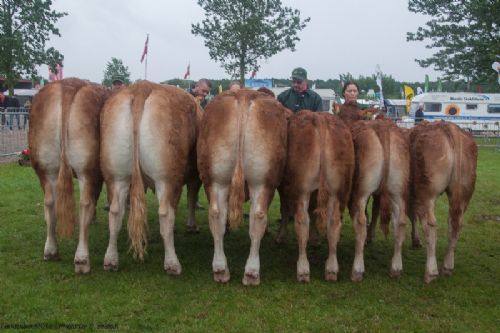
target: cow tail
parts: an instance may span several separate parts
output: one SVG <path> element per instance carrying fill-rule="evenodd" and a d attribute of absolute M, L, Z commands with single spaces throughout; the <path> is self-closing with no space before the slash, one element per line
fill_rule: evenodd
<path fill-rule="evenodd" d="M 326 182 L 325 148 L 326 132 L 325 126 L 326 126 L 320 117 L 319 114 L 315 114 L 314 121 L 316 122 L 315 126 L 318 130 L 320 139 L 320 156 L 319 179 L 319 186 L 317 198 L 317 207 L 315 211 L 317 216 L 316 221 L 316 227 L 319 232 L 323 234 L 325 233 L 327 222 L 327 218 L 328 202 L 330 195 Z"/>
<path fill-rule="evenodd" d="M 139 162 L 139 127 L 142 116 L 145 100 L 149 94 L 150 90 L 142 90 L 137 89 L 132 104 L 133 130 L 132 168 L 130 195 L 130 206 L 128 222 L 128 231 L 132 249 L 134 254 L 134 258 L 144 259 L 144 255 L 147 247 L 147 223 L 144 184 Z"/>
<path fill-rule="evenodd" d="M 229 194 L 229 225 L 232 229 L 236 228 L 241 224 L 243 215 L 243 205 L 245 198 L 245 192 L 244 188 L 245 181 L 242 161 L 245 135 L 245 125 L 247 117 L 247 110 L 243 107 L 244 103 L 239 102 L 239 106 L 237 107 L 239 114 L 238 122 L 239 134 L 239 138 L 236 165 L 232 176 Z"/>
<path fill-rule="evenodd" d="M 391 218 L 391 205 L 387 183 L 389 178 L 390 154 L 391 154 L 390 129 L 384 128 L 383 127 L 377 129 L 376 133 L 382 145 L 383 151 L 383 165 L 381 185 L 380 204 L 380 226 L 383 233 L 386 238 L 387 238 L 389 231 L 389 225 Z"/>
<path fill-rule="evenodd" d="M 74 87 L 62 85 L 61 117 L 60 138 L 60 163 L 56 188 L 56 210 L 57 232 L 61 238 L 70 238 L 73 234 L 76 222 L 75 209 L 75 201 L 73 191 L 73 171 L 67 159 L 66 149 L 68 136 L 69 116 L 72 103 L 77 89 Z"/>
<path fill-rule="evenodd" d="M 380 227 L 383 233 L 385 238 L 387 239 L 389 232 L 389 226 L 391 218 L 391 204 L 389 196 L 387 192 L 387 190 L 380 195 Z"/>

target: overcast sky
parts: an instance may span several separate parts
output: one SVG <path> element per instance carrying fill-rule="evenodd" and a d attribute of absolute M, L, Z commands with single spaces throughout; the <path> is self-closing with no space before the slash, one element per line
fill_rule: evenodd
<path fill-rule="evenodd" d="M 191 24 L 199 22 L 204 18 L 204 13 L 194 0 L 55 0 L 53 6 L 55 10 L 67 12 L 67 16 L 59 20 L 57 25 L 62 37 L 53 36 L 48 43 L 64 54 L 64 77 L 74 76 L 101 83 L 106 64 L 114 57 L 121 59 L 129 69 L 132 80 L 144 79 L 144 65 L 140 61 L 147 33 L 150 34 L 148 58 L 148 79 L 157 82 L 174 78 L 182 78 L 190 61 L 191 67 L 191 78 L 196 79 L 204 77 L 216 79 L 229 78 L 219 64 L 210 59 L 204 40 L 191 34 Z M 433 81 L 441 74 L 430 69 L 421 68 L 413 59 L 429 57 L 433 52 L 425 48 L 425 43 L 406 42 L 406 32 L 413 31 L 426 23 L 426 17 L 408 12 L 406 0 L 282 0 L 283 4 L 300 10 L 302 17 L 312 18 L 306 28 L 299 33 L 301 40 L 297 43 L 295 52 L 283 51 L 262 63 L 256 78 L 288 78 L 293 68 L 300 66 L 307 70 L 309 79 L 336 79 L 341 74 L 349 72 L 355 76 L 373 74 L 378 63 L 385 74 L 391 75 L 397 80 L 406 82 L 423 81 L 426 73 Z M 46 65 L 40 70 L 43 76 L 48 77 Z"/>

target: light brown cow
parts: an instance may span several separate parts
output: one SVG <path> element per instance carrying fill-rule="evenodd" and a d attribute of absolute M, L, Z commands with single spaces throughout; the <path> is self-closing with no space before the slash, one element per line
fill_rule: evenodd
<path fill-rule="evenodd" d="M 38 175 L 44 194 L 45 219 L 47 224 L 47 236 L 44 252 L 44 259 L 49 260 L 58 258 L 58 250 L 55 232 L 57 226 L 60 236 L 69 237 L 73 232 L 75 220 L 72 175 L 75 174 L 79 182 L 80 196 L 79 241 L 74 260 L 76 273 L 86 273 L 90 271 L 90 263 L 88 245 L 88 227 L 95 215 L 95 207 L 102 185 L 102 178 L 99 167 L 99 113 L 108 93 L 103 87 L 77 79 L 66 79 L 46 86 L 34 97 L 30 119 L 29 138 L 30 155 L 33 167 Z"/>
<path fill-rule="evenodd" d="M 352 106 L 348 105 L 341 109 L 339 116 L 350 125 L 354 144 L 355 156 L 355 169 L 351 197 L 349 203 L 349 210 L 356 236 L 355 255 L 351 276 L 352 281 L 361 281 L 364 273 L 364 259 L 363 254 L 367 233 L 367 220 L 365 212 L 369 197 L 373 195 L 379 196 L 381 208 L 385 215 L 390 214 L 393 223 L 395 236 L 394 254 L 391 265 L 391 276 L 399 277 L 403 269 L 402 262 L 402 244 L 405 238 L 406 208 L 409 192 L 410 162 L 408 136 L 392 122 L 387 120 L 367 121 L 362 121 L 363 116 Z M 362 111 L 366 114 L 371 111 Z"/>
<path fill-rule="evenodd" d="M 104 106 L 101 118 L 101 166 L 104 178 L 111 193 L 111 203 L 109 213 L 110 238 L 104 261 L 104 270 L 117 270 L 119 262 L 117 246 L 117 240 L 125 210 L 127 197 L 130 189 L 130 208 L 128 226 L 131 243 L 135 255 L 142 259 L 145 253 L 147 244 L 146 226 L 147 227 L 144 184 L 154 189 L 159 203 L 158 211 L 161 234 L 163 238 L 165 251 L 164 268 L 169 274 L 181 274 L 181 266 L 175 252 L 173 234 L 176 209 L 188 171 L 194 169 L 188 165 L 196 165 L 194 152 L 199 120 L 201 116 L 201 108 L 190 94 L 178 88 L 170 86 L 163 86 L 146 81 L 142 81 L 120 91 L 111 97 Z"/>
<path fill-rule="evenodd" d="M 411 195 L 411 207 L 422 225 L 426 239 L 427 259 L 424 279 L 427 284 L 438 276 L 438 270 L 436 256 L 436 218 L 434 212 L 435 202 L 441 193 L 446 192 L 449 204 L 448 229 L 448 246 L 443 265 L 443 273 L 447 275 L 451 274 L 454 268 L 454 253 L 460 230 L 463 223 L 463 216 L 474 191 L 476 177 L 477 155 L 477 146 L 471 135 L 462 130 L 454 124 L 446 122 L 421 122 L 413 128 L 410 136 L 411 142 L 411 169 L 413 181 Z"/>
<path fill-rule="evenodd" d="M 354 170 L 354 152 L 352 140 L 349 129 L 343 122 L 333 115 L 326 113 L 306 111 L 300 111 L 292 116 L 289 120 L 288 133 L 288 152 L 284 178 L 285 192 L 289 200 L 289 206 L 294 214 L 296 231 L 299 249 L 299 256 L 297 264 L 297 281 L 310 281 L 310 271 L 306 250 L 309 234 L 310 217 L 308 211 L 311 195 L 314 191 L 318 190 L 317 203 L 317 221 L 319 231 L 326 228 L 329 245 L 329 255 L 325 265 L 325 279 L 336 281 L 339 268 L 336 252 L 337 245 L 340 235 L 342 213 L 349 199 L 352 178 Z"/>
<path fill-rule="evenodd" d="M 251 203 L 249 232 L 251 240 L 250 254 L 246 263 L 243 285 L 258 285 L 260 281 L 260 265 L 259 252 L 260 242 L 266 229 L 267 219 L 267 211 L 275 189 L 280 184 L 285 163 L 287 135 L 286 111 L 276 100 L 258 92 L 247 90 L 241 90 L 237 92 L 226 92 L 215 97 L 207 107 L 203 116 L 197 148 L 198 152 L 198 167 L 209 201 L 209 222 L 214 241 L 214 255 L 212 265 L 215 281 L 226 282 L 231 278 L 223 248 L 223 242 L 229 205 L 229 223 L 234 227 L 241 222 L 244 197 L 244 182 L 248 184 Z"/>

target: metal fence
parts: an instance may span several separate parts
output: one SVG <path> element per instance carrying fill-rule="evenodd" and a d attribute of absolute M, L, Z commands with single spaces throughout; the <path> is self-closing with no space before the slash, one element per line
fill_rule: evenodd
<path fill-rule="evenodd" d="M 1 122 L 0 133 L 0 158 L 5 157 L 10 157 L 18 155 L 23 149 L 27 148 L 28 144 L 29 113 L 30 109 L 22 108 L 8 108 L 4 109 L 0 108 L 0 118 Z M 497 122 L 472 122 L 454 122 L 459 126 L 471 131 L 479 146 L 486 147 L 496 147 L 500 152 L 500 124 Z M 410 128 L 414 126 L 414 122 L 406 122 L 400 119 L 392 119 L 401 127 Z"/>
<path fill-rule="evenodd" d="M 28 139 L 27 137 L 29 125 L 29 109 L 23 108 L 10 108 L 0 108 L 0 157 L 5 157 L 17 155 L 17 154 L 28 146 Z"/>

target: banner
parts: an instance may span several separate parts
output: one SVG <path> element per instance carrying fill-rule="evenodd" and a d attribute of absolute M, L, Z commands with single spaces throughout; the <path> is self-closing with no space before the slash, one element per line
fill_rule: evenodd
<path fill-rule="evenodd" d="M 377 63 L 376 70 L 377 73 L 376 78 L 376 82 L 380 90 L 379 95 L 379 104 L 381 109 L 384 108 L 384 100 L 382 84 L 382 73 L 379 65 Z"/>
<path fill-rule="evenodd" d="M 429 90 L 429 77 L 426 73 L 425 77 L 424 90 L 424 91 L 426 94 Z"/>
<path fill-rule="evenodd" d="M 410 110 L 411 102 L 413 98 L 415 95 L 413 88 L 407 85 L 404 85 L 404 93 L 406 101 L 406 113 L 409 114 Z"/>
<path fill-rule="evenodd" d="M 248 88 L 257 88 L 261 87 L 272 88 L 272 79 L 255 79 L 253 80 L 249 79 L 245 79 L 245 87 Z"/>

